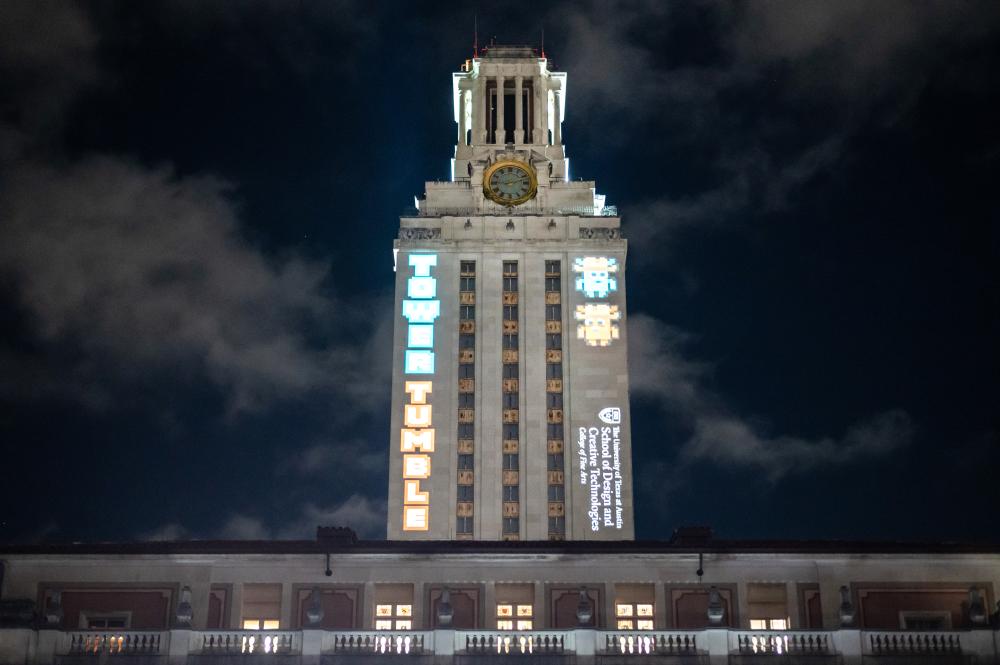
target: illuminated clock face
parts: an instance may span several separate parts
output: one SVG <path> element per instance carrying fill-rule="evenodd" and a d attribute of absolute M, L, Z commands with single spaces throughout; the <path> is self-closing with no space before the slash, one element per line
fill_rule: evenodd
<path fill-rule="evenodd" d="M 511 160 L 497 162 L 490 166 L 484 174 L 484 193 L 486 197 L 502 205 L 509 206 L 519 205 L 533 198 L 537 191 L 537 180 L 533 170 L 527 163 Z"/>

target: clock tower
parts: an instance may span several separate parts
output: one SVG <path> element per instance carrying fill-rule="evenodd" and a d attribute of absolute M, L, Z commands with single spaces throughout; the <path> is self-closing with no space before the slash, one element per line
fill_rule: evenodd
<path fill-rule="evenodd" d="M 571 181 L 562 135 L 567 79 L 530 48 L 496 45 L 469 59 L 453 77 L 453 105 L 457 139 L 450 182 L 429 182 L 415 209 L 400 218 L 399 238 L 394 243 L 396 282 L 389 488 L 388 537 L 394 540 L 629 540 L 634 537 L 628 388 L 625 289 L 626 245 L 616 210 L 596 191 L 594 181 Z"/>

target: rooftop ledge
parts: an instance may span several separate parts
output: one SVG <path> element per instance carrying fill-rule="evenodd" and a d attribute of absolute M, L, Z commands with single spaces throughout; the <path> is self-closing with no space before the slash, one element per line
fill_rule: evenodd
<path fill-rule="evenodd" d="M 759 656 L 783 656 L 782 662 L 834 663 L 859 664 L 882 656 L 895 657 L 897 663 L 912 662 L 907 658 L 918 658 L 920 662 L 995 662 L 1000 631 L 990 629 L 966 631 L 867 631 L 847 629 L 826 631 L 760 631 L 713 628 L 701 630 L 613 631 L 586 629 L 517 631 L 439 629 L 422 631 L 232 630 L 101 631 L 97 630 L 63 631 L 0 627 L 0 648 L 8 661 L 37 665 L 63 661 L 69 657 L 111 656 L 142 663 L 160 662 L 157 657 L 169 657 L 168 663 L 204 663 L 207 656 L 224 659 L 249 657 L 272 663 L 269 657 L 280 656 L 287 665 L 298 665 L 321 656 L 324 663 L 353 662 L 367 655 L 376 664 L 382 656 L 461 656 L 465 655 L 526 656 L 545 663 L 547 655 L 558 663 L 591 662 L 593 657 L 640 658 L 637 662 L 704 663 L 707 656 L 713 662 L 739 662 Z"/>
<path fill-rule="evenodd" d="M 579 206 L 575 207 L 544 208 L 524 208 L 514 207 L 507 209 L 483 209 L 471 207 L 437 207 L 428 210 L 412 207 L 403 210 L 401 217 L 429 217 L 462 216 L 468 217 L 489 215 L 516 216 L 568 216 L 591 217 L 619 217 L 617 206 L 604 206 L 600 207 L 586 206 Z"/>

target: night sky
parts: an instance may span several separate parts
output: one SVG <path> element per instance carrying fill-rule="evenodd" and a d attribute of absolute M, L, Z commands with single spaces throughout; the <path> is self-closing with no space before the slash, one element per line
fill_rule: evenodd
<path fill-rule="evenodd" d="M 1000 497 L 1000 279 L 1000 3 L 948 1 L 437 3 L 387 4 L 352 0 L 83 2 L 2 1 L 0 10 L 0 542 L 202 538 L 312 538 L 316 525 L 350 525 L 364 537 L 384 538 L 391 358 L 392 243 L 400 215 L 429 180 L 448 179 L 455 133 L 450 76 L 470 54 L 477 13 L 481 42 L 544 45 L 552 69 L 568 72 L 565 137 L 573 178 L 592 179 L 620 211 L 630 251 L 627 275 L 637 537 L 666 539 L 677 525 L 703 524 L 726 538 L 996 540 Z"/>

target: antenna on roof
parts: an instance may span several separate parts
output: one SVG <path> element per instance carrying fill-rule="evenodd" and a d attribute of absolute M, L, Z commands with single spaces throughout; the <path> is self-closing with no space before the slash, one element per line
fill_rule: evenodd
<path fill-rule="evenodd" d="M 477 12 L 474 16 L 474 58 L 478 58 L 478 15 Z"/>
<path fill-rule="evenodd" d="M 545 54 L 544 45 L 544 27 L 542 27 L 541 30 L 541 58 L 544 59 L 546 58 Z"/>

